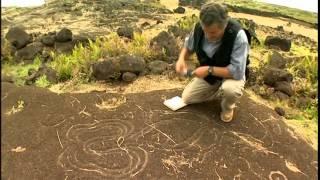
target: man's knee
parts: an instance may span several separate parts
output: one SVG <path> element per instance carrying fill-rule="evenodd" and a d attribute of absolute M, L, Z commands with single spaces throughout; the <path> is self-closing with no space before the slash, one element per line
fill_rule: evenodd
<path fill-rule="evenodd" d="M 187 104 L 191 104 L 192 102 L 193 97 L 192 99 L 192 93 L 189 91 L 191 90 L 185 89 L 182 94 L 182 100 Z"/>
<path fill-rule="evenodd" d="M 207 86 L 202 82 L 203 80 L 196 78 L 194 78 L 187 86 L 183 91 L 182 94 L 182 99 L 186 104 L 190 104 L 197 103 L 202 101 L 202 97 L 201 99 L 203 93 L 206 92 L 207 88 L 210 88 Z"/>
<path fill-rule="evenodd" d="M 244 82 L 243 84 L 241 81 L 231 80 L 227 80 L 222 84 L 221 89 L 224 97 L 227 97 L 234 98 L 241 97 L 243 93 Z"/>

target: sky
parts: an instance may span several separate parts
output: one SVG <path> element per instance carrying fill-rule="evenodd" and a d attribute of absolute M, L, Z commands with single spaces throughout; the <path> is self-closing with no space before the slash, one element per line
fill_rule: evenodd
<path fill-rule="evenodd" d="M 273 4 L 281 5 L 289 7 L 293 7 L 294 8 L 305 10 L 313 12 L 318 12 L 318 0 L 258 0 L 260 1 Z"/>
<path fill-rule="evenodd" d="M 318 0 L 257 0 L 260 1 L 275 4 L 291 7 L 309 11 L 314 12 L 318 12 L 318 8 L 317 10 L 318 4 Z M 18 6 L 22 7 L 29 6 L 38 6 L 43 4 L 45 0 L 1 0 L 1 7 L 12 6 Z"/>
<path fill-rule="evenodd" d="M 16 6 L 22 7 L 33 6 L 39 6 L 43 4 L 45 0 L 1 0 L 1 7 Z"/>

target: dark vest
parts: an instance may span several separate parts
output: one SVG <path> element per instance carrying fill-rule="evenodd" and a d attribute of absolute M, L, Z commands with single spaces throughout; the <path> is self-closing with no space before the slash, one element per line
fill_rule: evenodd
<path fill-rule="evenodd" d="M 212 58 L 208 57 L 207 55 L 202 48 L 202 46 L 204 39 L 204 33 L 199 22 L 195 25 L 194 34 L 194 45 L 196 54 L 198 59 L 201 66 L 205 66 L 209 65 L 210 66 L 225 67 L 230 64 L 231 56 L 233 47 L 237 34 L 242 28 L 240 24 L 237 21 L 233 20 L 229 20 L 223 36 L 221 40 L 222 41 L 220 46 L 215 53 Z M 223 79 L 220 77 L 208 75 L 208 76 L 204 78 L 209 84 L 214 84 L 217 80 L 220 81 Z M 249 60 L 247 57 L 247 65 L 249 64 Z M 246 77 L 247 75 L 247 67 L 246 69 Z"/>

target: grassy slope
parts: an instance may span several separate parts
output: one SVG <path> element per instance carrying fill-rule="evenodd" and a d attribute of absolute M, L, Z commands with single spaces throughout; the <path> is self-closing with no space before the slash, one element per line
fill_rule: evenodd
<path fill-rule="evenodd" d="M 306 11 L 294 8 L 287 7 L 283 6 L 270 4 L 256 1 L 254 0 L 218 0 L 221 2 L 225 2 L 223 3 L 238 7 L 242 7 L 250 9 L 255 9 L 261 11 L 269 12 L 278 13 L 284 16 L 289 16 L 295 19 L 303 21 L 314 24 L 317 23 L 317 18 L 318 14 L 316 13 Z"/>

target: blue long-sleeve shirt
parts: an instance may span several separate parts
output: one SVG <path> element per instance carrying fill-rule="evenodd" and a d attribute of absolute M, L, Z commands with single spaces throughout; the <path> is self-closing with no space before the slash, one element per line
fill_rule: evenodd
<path fill-rule="evenodd" d="M 240 30 L 237 35 L 235 41 L 232 52 L 231 56 L 231 60 L 229 65 L 227 67 L 234 80 L 245 80 L 245 73 L 247 57 L 249 52 L 250 47 L 249 46 L 247 37 L 244 31 L 245 30 Z M 211 58 L 217 50 L 218 48 L 221 44 L 221 40 L 213 42 L 209 42 L 207 38 L 205 38 L 203 42 L 202 47 L 207 56 Z M 184 47 L 186 47 L 192 54 L 194 51 L 194 35 L 193 30 L 185 40 Z"/>

